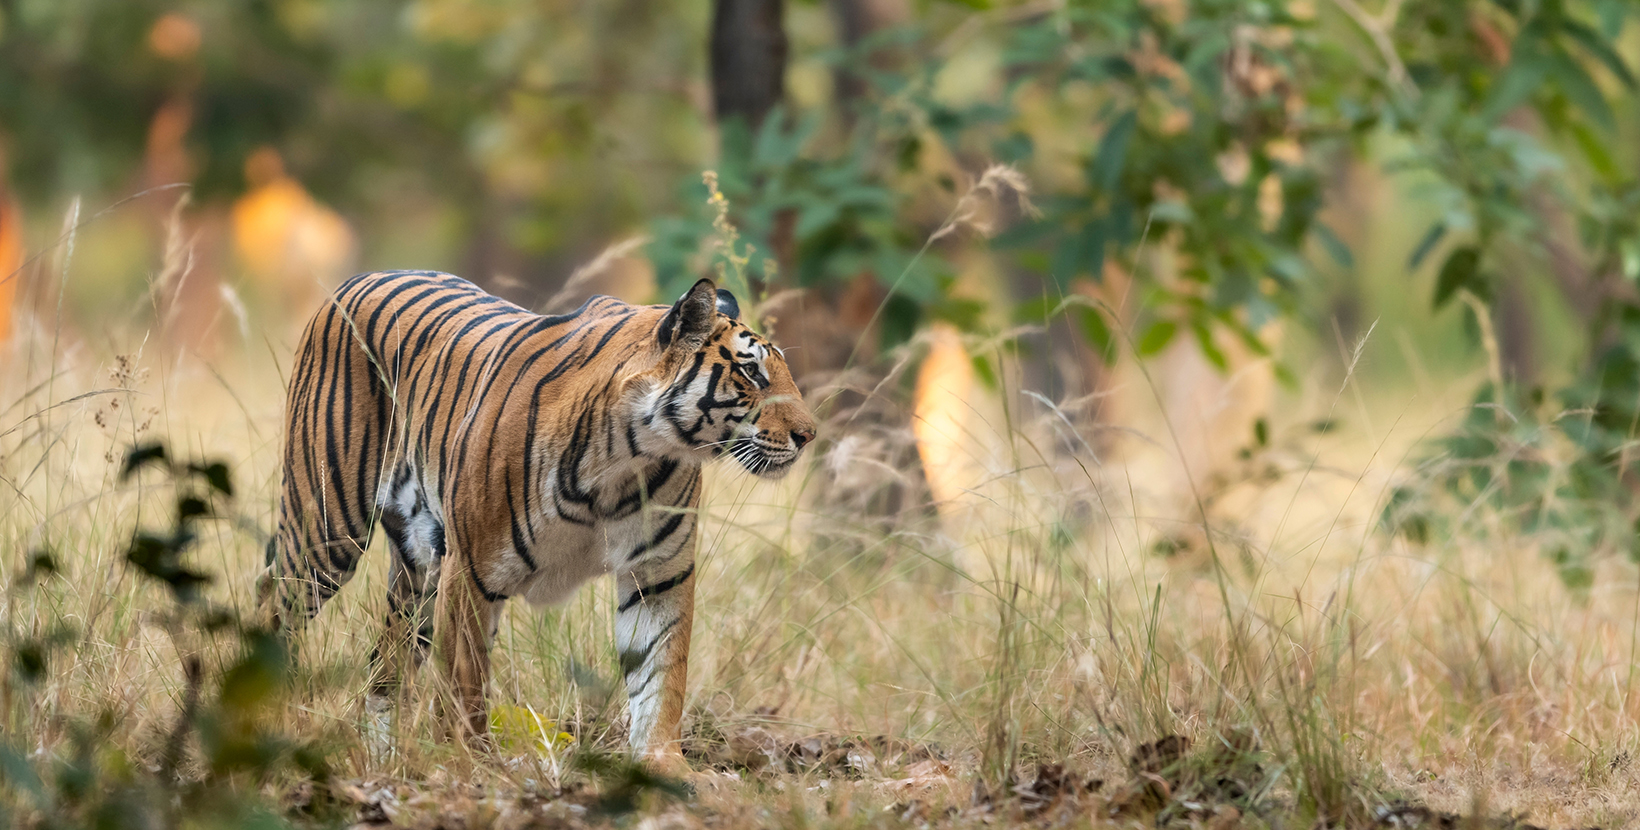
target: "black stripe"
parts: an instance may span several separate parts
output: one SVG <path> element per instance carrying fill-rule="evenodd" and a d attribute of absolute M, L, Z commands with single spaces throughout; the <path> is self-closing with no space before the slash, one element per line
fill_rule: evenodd
<path fill-rule="evenodd" d="M 668 482 L 678 465 L 674 459 L 664 458 L 657 463 L 650 476 L 645 479 L 641 487 L 635 486 L 633 490 L 603 514 L 605 518 L 614 519 L 622 518 L 638 510 L 645 500 L 653 499 L 656 492 Z"/>
<path fill-rule="evenodd" d="M 478 575 L 476 565 L 471 565 L 466 568 L 474 584 L 485 599 L 490 602 L 497 602 L 506 599 L 506 595 L 491 591 L 482 581 Z"/>
<path fill-rule="evenodd" d="M 618 608 L 618 613 L 623 613 L 629 610 L 642 600 L 655 598 L 682 584 L 693 574 L 695 567 L 692 563 L 685 571 L 674 577 L 646 588 L 640 588 L 634 591 Z"/>
<path fill-rule="evenodd" d="M 623 678 L 629 677 L 635 672 L 642 668 L 657 644 L 676 627 L 681 618 L 674 618 L 652 637 L 642 650 L 622 650 L 619 655 L 619 660 Z M 628 688 L 629 697 L 635 690 L 633 685 L 629 683 Z M 647 686 L 647 681 L 639 687 Z"/>
<path fill-rule="evenodd" d="M 527 525 L 528 519 L 528 513 L 519 513 L 514 502 L 513 494 L 511 469 L 509 466 L 504 473 L 506 495 L 509 513 L 512 540 L 515 552 L 526 565 L 532 573 L 537 570 L 537 564 L 529 552 L 529 544 L 526 540 L 524 529 L 520 525 L 521 518 Z"/>

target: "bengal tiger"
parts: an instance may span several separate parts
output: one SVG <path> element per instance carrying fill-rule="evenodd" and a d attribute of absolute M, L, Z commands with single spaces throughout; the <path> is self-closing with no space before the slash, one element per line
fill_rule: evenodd
<path fill-rule="evenodd" d="M 676 772 L 685 769 L 678 745 L 693 612 L 696 535 L 703 463 L 727 455 L 758 476 L 776 479 L 789 471 L 817 431 L 780 349 L 746 326 L 733 294 L 701 279 L 672 306 L 636 306 L 599 295 L 567 315 L 545 316 L 529 312 L 448 273 L 399 271 L 362 274 L 343 283 L 304 330 L 289 381 L 280 504 L 259 590 L 272 625 L 293 635 L 351 578 L 379 519 L 391 552 L 385 629 L 371 657 L 371 700 L 388 700 L 437 641 L 438 662 L 456 704 L 454 721 L 471 736 L 487 735 L 485 696 L 490 647 L 505 600 L 521 595 L 533 604 L 559 602 L 592 577 L 613 572 L 617 586 L 617 645 L 630 716 L 629 744 L 635 757 Z"/>

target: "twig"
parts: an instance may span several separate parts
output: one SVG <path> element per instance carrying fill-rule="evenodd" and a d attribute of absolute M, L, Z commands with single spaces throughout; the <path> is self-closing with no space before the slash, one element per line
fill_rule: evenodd
<path fill-rule="evenodd" d="M 1363 30 L 1378 50 L 1386 65 L 1386 76 L 1391 85 L 1410 97 L 1417 98 L 1421 92 L 1410 77 L 1405 65 L 1399 56 L 1389 33 L 1393 29 L 1400 10 L 1401 0 L 1389 0 L 1384 7 L 1380 16 L 1376 18 L 1370 15 L 1354 0 L 1334 0 L 1335 4 Z"/>
<path fill-rule="evenodd" d="M 1501 409 L 1503 384 L 1500 349 L 1488 308 L 1485 303 L 1468 290 L 1460 292 L 1459 296 L 1470 308 L 1475 315 L 1482 339 L 1482 345 L 1488 357 L 1488 366 L 1489 376 L 1494 388 L 1494 393 Z"/>
<path fill-rule="evenodd" d="M 196 717 L 203 684 L 203 672 L 200 657 L 191 654 L 183 662 L 186 681 L 183 706 L 177 720 L 168 738 L 161 762 L 160 779 L 166 782 L 173 782 L 176 769 L 180 762 L 188 735 L 191 731 Z"/>

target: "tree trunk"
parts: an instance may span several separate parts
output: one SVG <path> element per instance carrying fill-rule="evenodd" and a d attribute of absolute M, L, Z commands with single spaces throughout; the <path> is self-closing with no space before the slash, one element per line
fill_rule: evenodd
<path fill-rule="evenodd" d="M 783 0 L 716 0 L 711 31 L 710 52 L 714 110 L 720 125 L 736 117 L 744 119 L 747 126 L 755 130 L 783 96 L 788 45 L 783 26 Z"/>
<path fill-rule="evenodd" d="M 905 0 L 832 0 L 829 4 L 836 22 L 841 45 L 850 50 L 856 49 L 864 39 L 882 29 L 905 21 L 910 16 Z M 853 61 L 845 61 L 835 69 L 835 100 L 844 111 L 845 117 L 851 117 L 852 104 L 867 91 L 867 83 L 863 75 L 852 68 Z M 881 69 L 893 63 L 887 56 L 874 52 L 870 59 L 870 67 Z"/>

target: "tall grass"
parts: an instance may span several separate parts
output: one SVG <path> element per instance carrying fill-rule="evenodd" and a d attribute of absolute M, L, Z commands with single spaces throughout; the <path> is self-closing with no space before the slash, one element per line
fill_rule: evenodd
<path fill-rule="evenodd" d="M 1365 825 L 1385 806 L 1416 799 L 1450 810 L 1526 811 L 1544 824 L 1620 823 L 1634 819 L 1636 595 L 1633 565 L 1607 560 L 1589 592 L 1565 591 L 1532 543 L 1450 537 L 1420 547 L 1375 533 L 1375 520 L 1412 447 L 1458 412 L 1387 389 L 1364 390 L 1378 433 L 1361 422 L 1323 433 L 1307 428 L 1356 392 L 1351 374 L 1289 394 L 1239 471 L 1170 492 L 1179 455 L 1152 378 L 1130 364 L 1115 385 L 1128 401 L 1120 432 L 1078 403 L 1024 394 L 1020 352 L 1002 338 L 963 344 L 998 367 L 996 388 L 970 396 L 949 440 L 965 460 L 955 497 L 935 505 L 908 459 L 917 457 L 904 384 L 851 369 L 806 390 L 816 401 L 844 389 L 822 429 L 830 450 L 775 487 L 725 467 L 709 471 L 687 729 L 697 766 L 739 770 L 737 779 L 708 772 L 697 805 L 733 825 L 849 822 L 915 801 L 965 821 L 979 792 L 999 799 L 1050 763 L 1106 781 L 1105 799 L 1079 803 L 1087 819 L 1108 819 L 1147 744 L 1177 734 L 1192 744 L 1162 801 L 1122 815 L 1189 821 L 1192 800 L 1235 800 L 1249 823 Z M 247 612 L 274 503 L 287 346 L 237 348 L 214 360 L 168 352 L 133 318 L 93 341 L 46 318 L 24 327 L 0 363 L 0 593 L 8 666 L 0 691 L 6 741 L 36 759 L 73 754 L 76 723 L 102 723 L 101 745 L 130 765 L 158 764 L 189 689 L 183 661 L 197 656 L 208 675 L 233 665 L 236 643 L 199 637 L 180 648 L 162 620 L 170 599 L 123 564 L 131 533 L 168 509 L 171 490 L 147 477 L 119 483 L 119 459 L 138 440 L 161 439 L 191 456 L 229 457 L 239 487 L 233 515 L 204 525 L 191 561 L 218 576 L 204 596 Z M 442 741 L 425 700 L 402 709 L 384 746 L 362 701 L 366 661 L 384 606 L 386 553 L 379 538 L 355 579 L 326 609 L 301 646 L 304 670 L 281 722 L 290 733 L 323 740 L 339 782 L 422 789 L 439 795 L 421 807 L 399 798 L 402 822 L 484 791 L 557 797 L 577 785 L 576 753 L 619 747 L 624 734 L 608 584 L 591 584 L 560 608 L 508 607 L 496 645 L 497 750 L 478 756 Z M 753 770 L 743 749 L 761 738 L 845 747 L 842 762 Z M 285 775 L 236 785 L 300 814 L 299 779 Z M 61 641 L 37 678 L 19 669 L 19 643 Z M 34 552 L 51 551 L 61 578 L 25 577 Z M 177 771 L 199 775 L 199 748 L 189 744 Z M 927 343 L 908 344 L 899 371 L 912 371 Z M 73 262 L 63 255 L 57 280 L 73 279 Z"/>

